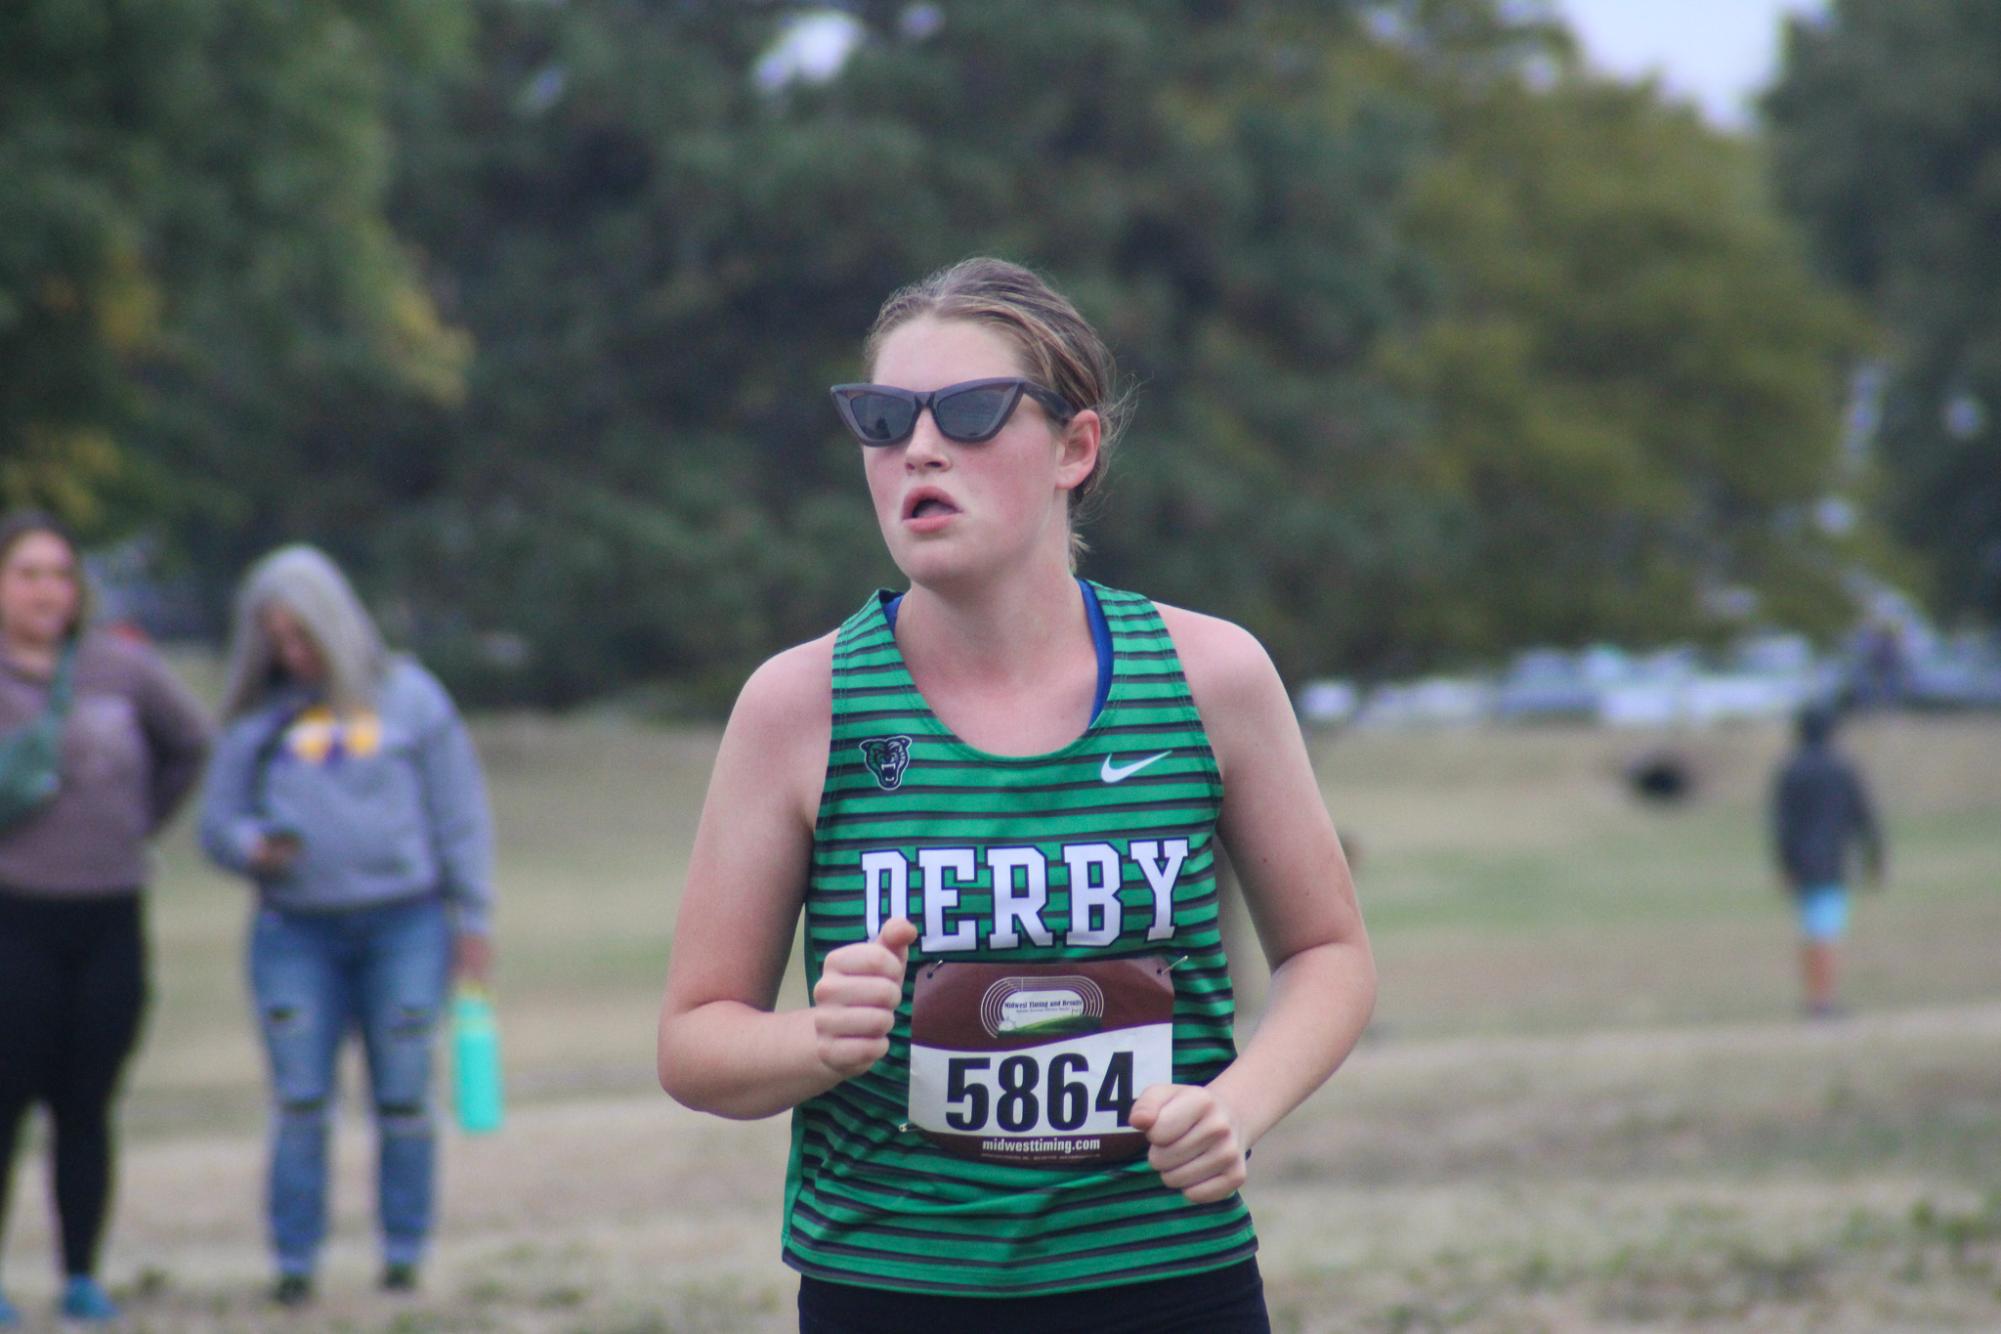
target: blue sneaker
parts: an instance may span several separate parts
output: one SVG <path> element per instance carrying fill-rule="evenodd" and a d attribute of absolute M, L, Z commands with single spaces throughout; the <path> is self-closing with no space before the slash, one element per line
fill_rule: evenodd
<path fill-rule="evenodd" d="M 9 1328 L 19 1325 L 20 1317 L 18 1310 L 6 1297 L 4 1293 L 0 1293 L 0 1328 Z"/>
<path fill-rule="evenodd" d="M 119 1308 L 94 1278 L 86 1275 L 71 1275 L 67 1281 L 60 1307 L 61 1314 L 65 1319 L 96 1322 L 106 1322 L 118 1319 L 122 1314 Z"/>

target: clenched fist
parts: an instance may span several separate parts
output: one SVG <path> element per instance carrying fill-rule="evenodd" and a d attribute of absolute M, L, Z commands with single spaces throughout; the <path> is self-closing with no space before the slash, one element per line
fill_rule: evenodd
<path fill-rule="evenodd" d="M 1129 1113 L 1130 1125 L 1146 1134 L 1150 1144 L 1149 1162 L 1168 1187 L 1179 1190 L 1192 1203 L 1206 1203 L 1227 1198 L 1247 1180 L 1247 1150 L 1233 1110 L 1205 1086 L 1158 1084 L 1145 1089 Z"/>
<path fill-rule="evenodd" d="M 862 1074 L 888 1051 L 888 1039 L 901 998 L 909 950 L 919 932 L 909 920 L 899 917 L 886 922 L 875 940 L 843 946 L 829 953 L 813 995 L 813 1015 L 819 1061 L 844 1080 Z"/>

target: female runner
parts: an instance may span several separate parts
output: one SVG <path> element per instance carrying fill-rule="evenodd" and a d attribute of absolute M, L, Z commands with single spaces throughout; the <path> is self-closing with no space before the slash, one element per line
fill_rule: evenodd
<path fill-rule="evenodd" d="M 838 631 L 769 659 L 744 686 L 721 744 L 692 854 L 662 1008 L 657 1057 L 662 1088 L 689 1107 L 743 1119 L 794 1110 L 782 1255 L 800 1273 L 801 1331 L 1267 1330 L 1250 1217 L 1239 1195 L 1252 1146 L 1331 1074 L 1354 1044 L 1374 1004 L 1374 967 L 1347 868 L 1282 683 L 1260 644 L 1237 625 L 1074 578 L 1073 512 L 1101 478 L 1118 419 L 1110 353 L 1068 301 L 1025 268 L 973 258 L 893 294 L 864 349 L 873 384 L 836 386 L 835 407 L 856 439 L 881 532 L 910 589 L 875 593 Z M 1273 975 L 1264 1020 L 1239 1054 L 1218 921 L 1215 837 L 1233 861 Z M 802 909 L 811 1006 L 776 1012 L 776 995 Z"/>

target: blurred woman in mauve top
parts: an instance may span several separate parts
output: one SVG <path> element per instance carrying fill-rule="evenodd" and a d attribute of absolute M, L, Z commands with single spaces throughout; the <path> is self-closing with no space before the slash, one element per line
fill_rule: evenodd
<path fill-rule="evenodd" d="M 0 521 L 0 742 L 52 719 L 59 732 L 53 794 L 13 816 L 0 830 L 0 1224 L 4 1221 L 14 1150 L 30 1107 L 40 1102 L 48 1110 L 63 1286 L 59 1309 L 70 1320 L 111 1320 L 120 1313 L 95 1277 L 112 1190 L 112 1102 L 140 1029 L 147 989 L 142 914 L 149 841 L 198 780 L 210 733 L 202 711 L 152 650 L 130 638 L 86 626 L 87 596 L 76 544 L 62 524 L 44 513 L 20 512 Z M 18 1321 L 18 1311 L 0 1294 L 0 1327 Z"/>

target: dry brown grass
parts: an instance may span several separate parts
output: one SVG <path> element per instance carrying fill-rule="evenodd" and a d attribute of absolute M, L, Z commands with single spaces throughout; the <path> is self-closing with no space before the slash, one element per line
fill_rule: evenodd
<path fill-rule="evenodd" d="M 1361 882 L 1385 979 L 1378 1026 L 1338 1078 L 1259 1146 L 1250 1190 L 1277 1327 L 1296 1330 L 1992 1330 L 2001 1322 L 2001 1143 L 2001 723 L 1905 721 L 1866 725 L 1853 737 L 1889 808 L 1897 875 L 1889 895 L 1862 905 L 1850 977 L 1855 1019 L 1811 1027 L 1792 1018 L 1791 927 L 1762 862 L 1759 800 L 1780 736 L 1758 728 L 1680 738 L 1704 780 L 1696 801 L 1669 814 L 1636 807 L 1614 780 L 1642 739 L 1573 731 L 1338 737 L 1315 747 L 1332 809 L 1361 844 Z M 339 1137 L 335 1230 L 314 1312 L 280 1320 L 260 1302 L 267 1278 L 259 1228 L 261 1087 L 240 981 L 241 891 L 195 865 L 182 834 L 171 840 L 155 903 L 160 1000 L 128 1105 L 121 1202 L 106 1271 L 142 1330 L 756 1331 L 790 1329 L 791 1275 L 776 1259 L 786 1125 L 726 1123 L 679 1110 L 651 1088 L 652 1025 L 680 875 L 715 734 L 513 719 L 481 728 L 504 836 L 504 1016 L 515 1105 L 501 1136 L 446 1139 L 444 1224 L 422 1294 L 402 1301 L 373 1293 L 368 1133 L 351 1107 Z M 33 1317 L 51 1300 L 39 1171 L 24 1170 L 8 1244 L 9 1291 Z"/>

